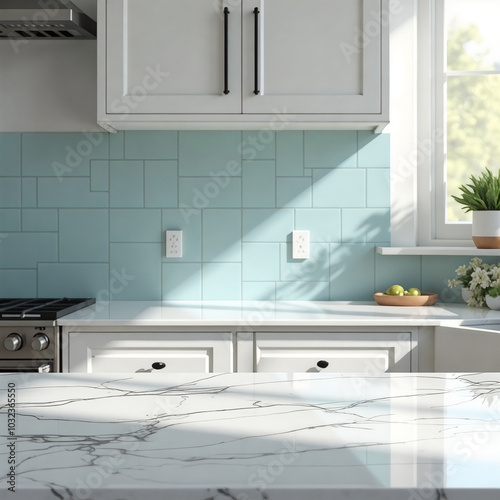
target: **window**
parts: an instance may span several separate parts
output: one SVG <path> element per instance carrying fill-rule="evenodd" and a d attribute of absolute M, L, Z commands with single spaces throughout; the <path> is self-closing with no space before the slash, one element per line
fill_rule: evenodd
<path fill-rule="evenodd" d="M 459 204 L 450 196 L 458 193 L 458 186 L 467 182 L 471 174 L 477 175 L 487 167 L 496 173 L 500 166 L 500 34 L 497 21 L 500 17 L 500 2 L 496 0 L 439 0 L 434 2 L 435 24 L 435 135 L 443 131 L 441 142 L 436 141 L 434 179 L 435 195 L 436 238 L 455 238 L 466 237 L 462 226 L 471 222 L 471 214 L 466 214 Z"/>
<path fill-rule="evenodd" d="M 500 18 L 500 0 L 403 0 L 403 13 L 391 18 L 391 167 L 392 171 L 391 192 L 392 199 L 391 226 L 393 246 L 472 246 L 470 216 L 451 198 L 451 194 L 459 194 L 458 187 L 467 182 L 471 174 L 478 174 L 486 167 L 496 173 L 500 167 L 500 30 L 497 23 Z"/>

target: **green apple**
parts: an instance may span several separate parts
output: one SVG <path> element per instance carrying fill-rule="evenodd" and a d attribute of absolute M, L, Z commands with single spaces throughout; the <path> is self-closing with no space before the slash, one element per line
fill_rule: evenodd
<path fill-rule="evenodd" d="M 410 288 L 408 291 L 408 295 L 419 296 L 422 294 L 418 288 Z"/>
<path fill-rule="evenodd" d="M 404 289 L 402 286 L 398 285 L 394 285 L 387 289 L 387 290 L 385 293 L 385 294 L 390 295 L 395 295 L 402 296 L 404 293 Z"/>

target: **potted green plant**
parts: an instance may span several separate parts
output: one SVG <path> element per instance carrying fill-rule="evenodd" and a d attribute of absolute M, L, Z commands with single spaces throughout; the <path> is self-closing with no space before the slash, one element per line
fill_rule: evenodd
<path fill-rule="evenodd" d="M 460 186 L 461 196 L 452 195 L 453 199 L 462 205 L 465 212 L 472 212 L 472 238 L 477 248 L 500 248 L 500 171 L 495 175 L 488 169 L 478 177 L 471 175 L 470 180 L 470 184 Z"/>
<path fill-rule="evenodd" d="M 500 286 L 496 285 L 489 289 L 485 297 L 486 305 L 491 309 L 496 310 L 500 310 Z"/>

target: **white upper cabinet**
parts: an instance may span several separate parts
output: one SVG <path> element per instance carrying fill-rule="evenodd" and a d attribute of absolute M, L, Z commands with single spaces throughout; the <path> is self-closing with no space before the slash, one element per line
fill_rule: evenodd
<path fill-rule="evenodd" d="M 99 72 L 98 120 L 107 129 L 162 128 L 254 128 L 268 125 L 279 115 L 289 128 L 340 128 L 371 129 L 385 125 L 388 120 L 388 0 L 103 0 L 99 5 L 99 34 L 98 38 Z"/>
<path fill-rule="evenodd" d="M 382 112 L 381 92 L 380 0 L 243 0 L 243 38 L 244 42 L 243 91 L 243 113 L 272 113 L 276 108 L 287 113 L 344 114 L 378 114 Z M 373 22 L 379 29 L 374 31 L 375 39 L 369 39 L 361 51 L 359 39 L 364 30 L 363 25 Z M 257 88 L 255 89 L 254 77 L 257 73 Z M 255 54 L 255 36 L 258 50 Z"/>
<path fill-rule="evenodd" d="M 149 114 L 178 113 L 241 113 L 241 73 L 240 69 L 241 49 L 241 5 L 232 6 L 227 16 L 227 62 L 225 66 L 225 21 L 224 8 L 206 0 L 107 0 L 106 67 L 107 82 L 106 95 L 106 110 L 108 114 L 139 113 Z M 229 93 L 224 94 L 225 72 L 227 64 Z"/>

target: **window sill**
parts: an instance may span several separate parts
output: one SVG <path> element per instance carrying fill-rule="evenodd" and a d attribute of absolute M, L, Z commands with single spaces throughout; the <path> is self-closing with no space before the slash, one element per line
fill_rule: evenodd
<path fill-rule="evenodd" d="M 421 246 L 414 247 L 376 247 L 377 253 L 383 255 L 407 255 L 430 256 L 500 256 L 500 249 L 478 249 L 475 247 L 443 247 Z"/>

